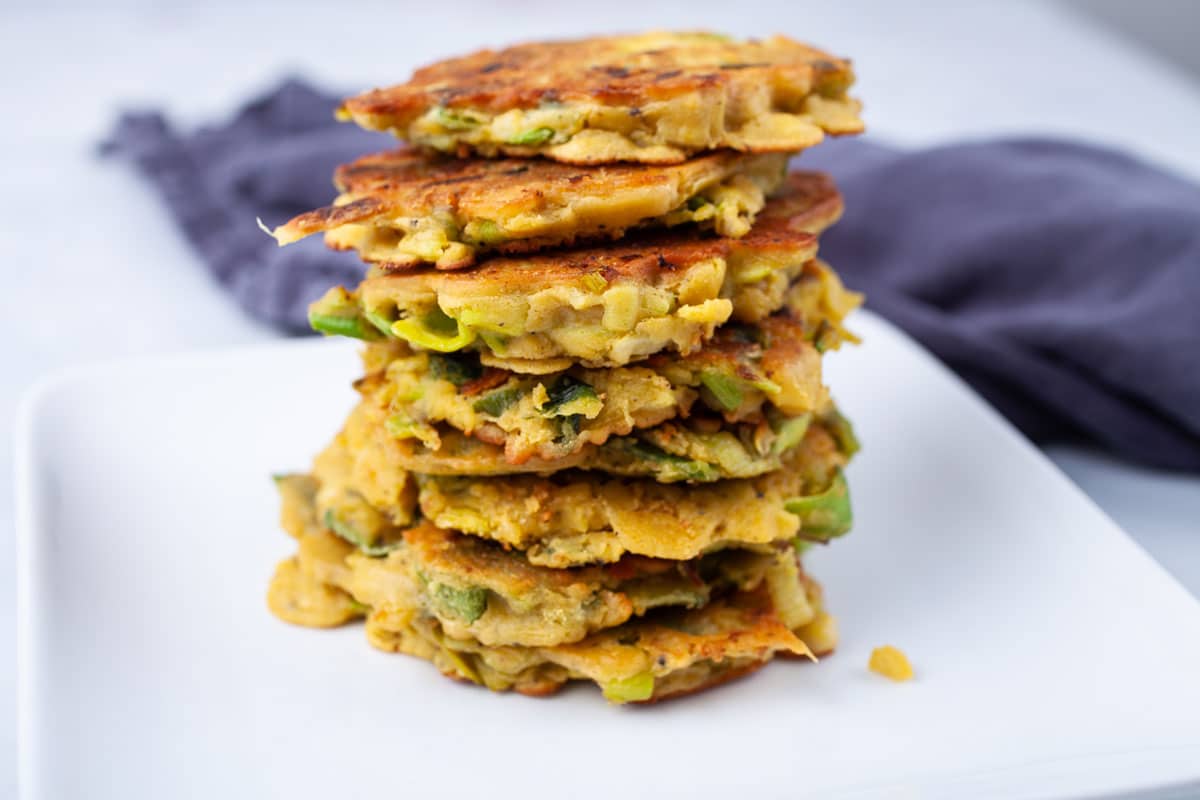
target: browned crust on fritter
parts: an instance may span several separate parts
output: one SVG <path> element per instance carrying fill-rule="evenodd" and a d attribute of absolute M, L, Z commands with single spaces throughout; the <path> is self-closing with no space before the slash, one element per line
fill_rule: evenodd
<path fill-rule="evenodd" d="M 806 661 L 810 662 L 813 660 L 804 654 L 796 654 L 784 651 L 776 654 L 779 657 L 787 660 Z M 823 650 L 812 650 L 812 655 L 819 659 L 832 655 L 836 651 L 836 647 L 831 647 Z"/>
<path fill-rule="evenodd" d="M 797 362 L 812 345 L 807 343 L 804 323 L 794 318 L 789 310 L 785 309 L 757 323 L 756 333 L 762 338 L 762 342 L 744 338 L 746 332 L 727 325 L 719 328 L 713 338 L 706 342 L 703 348 L 685 356 L 656 353 L 646 360 L 646 365 L 655 370 L 666 370 L 674 363 L 682 363 L 693 369 L 716 368 L 747 380 L 754 380 L 761 377 L 753 371 L 754 362 L 761 359 L 764 366 Z"/>
<path fill-rule="evenodd" d="M 544 681 L 545 682 L 534 684 L 519 684 L 514 686 L 513 690 L 518 693 L 525 696 L 539 698 L 549 697 L 558 693 L 565 687 L 565 682 Z M 470 681 L 453 674 L 454 679 L 467 683 L 473 683 Z"/>
<path fill-rule="evenodd" d="M 770 660 L 762 660 L 747 663 L 738 667 L 726 669 L 714 674 L 706 681 L 687 688 L 661 694 L 656 694 L 644 701 L 635 701 L 634 705 L 643 706 L 649 706 L 664 701 L 685 697 L 714 688 L 754 673 L 768 664 Z M 807 656 L 781 651 L 778 655 L 794 659 L 803 659 L 807 660 Z"/>
<path fill-rule="evenodd" d="M 678 562 L 630 554 L 611 564 L 557 569 L 531 564 L 519 553 L 487 540 L 437 528 L 433 523 L 426 521 L 405 531 L 403 537 L 421 565 L 465 575 L 503 575 L 506 582 L 513 586 L 522 585 L 529 590 L 538 585 L 561 590 L 578 583 L 617 587 L 622 582 L 659 575 L 679 570 L 694 576 L 697 583 L 702 582 L 690 562 Z"/>
<path fill-rule="evenodd" d="M 768 236 L 771 231 L 781 229 L 819 234 L 837 222 L 843 211 L 843 199 L 832 178 L 825 173 L 797 170 L 789 173 L 782 187 L 760 212 L 749 235 L 740 241 L 744 242 L 755 235 Z"/>
<path fill-rule="evenodd" d="M 287 230 L 299 237 L 307 236 L 344 225 L 367 221 L 388 210 L 388 205 L 379 198 L 364 197 L 342 205 L 333 205 L 305 212 L 289 220 L 280 230 Z"/>
<path fill-rule="evenodd" d="M 738 248 L 754 252 L 810 250 L 815 257 L 818 234 L 836 222 L 842 212 L 842 199 L 831 178 L 821 173 L 792 172 L 780 192 L 765 205 L 747 236 L 737 239 L 696 236 L 694 231 L 656 231 L 634 234 L 611 246 L 568 250 L 516 259 L 504 256 L 488 258 L 469 269 L 439 272 L 431 277 L 429 270 L 413 270 L 398 264 L 399 272 L 390 272 L 386 264 L 376 264 L 368 281 L 415 280 L 452 284 L 457 281 L 502 281 L 514 291 L 527 291 L 530 285 L 549 284 L 586 274 L 599 274 L 610 282 L 622 279 L 650 283 L 660 274 L 684 268 L 712 258 L 726 258 Z"/>
<path fill-rule="evenodd" d="M 501 256 L 485 260 L 475 268 L 444 272 L 440 279 L 447 282 L 462 281 L 471 282 L 480 278 L 495 280 L 501 276 L 510 277 L 513 291 L 532 284 L 553 284 L 560 278 L 577 277 L 582 274 L 599 274 L 610 282 L 622 279 L 650 283 L 659 273 L 683 269 L 709 259 L 726 255 L 729 251 L 730 240 L 690 238 L 682 234 L 667 233 L 628 237 L 612 247 L 590 247 L 549 254 L 517 258 Z M 393 278 L 392 269 L 408 274 L 419 274 L 401 264 L 391 265 L 375 264 L 385 273 L 383 279 Z M 802 246 L 815 246 L 815 237 L 793 236 L 791 241 Z"/>
<path fill-rule="evenodd" d="M 703 64 L 681 64 L 676 47 L 632 53 L 618 50 L 619 37 L 597 37 L 572 41 L 527 43 L 498 50 L 484 50 L 459 58 L 448 59 L 417 70 L 406 84 L 369 91 L 344 101 L 344 109 L 354 116 L 390 116 L 405 124 L 434 106 L 478 109 L 496 113 L 511 109 L 526 109 L 552 102 L 592 102 L 604 105 L 633 107 L 690 93 L 719 91 L 735 79 L 774 83 L 784 76 L 791 82 L 825 94 L 842 94 L 854 80 L 850 62 L 782 36 L 762 42 L 733 43 L 714 40 L 693 42 L 692 49 L 705 49 Z M 746 62 L 747 54 L 753 50 L 761 60 Z"/>
<path fill-rule="evenodd" d="M 298 214 L 276 232 L 292 239 L 384 216 L 403 214 L 425 216 L 439 210 L 471 210 L 476 217 L 500 217 L 540 208 L 548 198 L 611 196 L 649 186 L 665 185 L 707 174 L 717 177 L 735 161 L 748 161 L 754 157 L 729 151 L 706 154 L 677 164 L 663 165 L 621 164 L 578 166 L 542 159 L 512 158 L 454 158 L 409 147 L 368 155 L 336 169 L 334 185 L 351 200 Z M 576 242 L 601 241 L 621 236 L 623 227 L 610 232 L 591 235 L 513 238 L 487 245 L 489 250 L 509 254 L 533 252 L 551 245 L 568 246 Z"/>
<path fill-rule="evenodd" d="M 502 158 L 494 159 L 448 157 L 408 147 L 400 148 L 367 156 L 336 169 L 335 183 L 339 191 L 356 196 L 369 195 L 387 199 L 396 198 L 408 207 L 456 209 L 468 203 L 485 201 L 497 188 L 512 196 L 513 205 L 523 205 L 560 190 L 569 195 L 612 193 L 673 181 L 675 176 L 709 171 L 746 156 L 727 151 L 699 156 L 679 164 L 667 165 L 616 164 L 588 166 L 571 165 L 543 159 Z M 395 207 L 399 202 L 384 203 Z"/>

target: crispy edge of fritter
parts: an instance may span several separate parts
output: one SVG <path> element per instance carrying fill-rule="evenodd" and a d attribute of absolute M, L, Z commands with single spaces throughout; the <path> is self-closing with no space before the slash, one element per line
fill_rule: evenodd
<path fill-rule="evenodd" d="M 289 534 L 299 541 L 298 555 L 281 563 L 271 585 L 268 604 L 277 616 L 300 625 L 332 627 L 362 614 L 365 607 L 390 614 L 416 608 L 436 617 L 448 636 L 473 638 L 485 645 L 551 646 L 572 642 L 662 606 L 698 607 L 732 586 L 745 591 L 766 581 L 777 581 L 794 554 L 787 543 L 751 550 L 732 548 L 707 556 L 707 560 L 667 560 L 627 554 L 617 561 L 562 569 L 531 563 L 523 554 L 493 541 L 439 528 L 426 519 L 404 530 L 390 550 L 370 554 L 361 552 L 342 527 L 327 528 L 317 504 L 319 485 L 306 492 L 292 490 L 293 484 L 320 483 L 309 476 L 295 476 L 281 487 L 281 517 Z M 538 618 L 548 623 L 539 631 Z"/>
<path fill-rule="evenodd" d="M 511 158 L 495 159 L 446 157 L 406 147 L 362 157 L 337 169 L 334 182 L 341 194 L 336 203 L 297 215 L 271 232 L 281 245 L 352 223 L 370 223 L 379 218 L 426 217 L 440 212 L 454 215 L 460 225 L 483 219 L 496 221 L 516 215 L 543 215 L 584 202 L 653 190 L 661 192 L 660 208 L 638 220 L 664 215 L 703 189 L 766 163 L 764 156 L 727 151 L 704 154 L 674 165 L 646 166 L 623 164 L 580 167 L 552 161 Z M 525 236 L 490 245 L 488 249 L 508 253 L 527 252 L 549 246 L 570 246 L 575 236 Z M 600 238 L 615 238 L 638 221 L 631 219 L 604 232 L 593 233 Z M 613 215 L 622 211 L 619 203 L 610 203 Z"/>
<path fill-rule="evenodd" d="M 461 57 L 443 60 L 415 71 L 407 83 L 375 89 L 345 100 L 339 113 L 371 128 L 401 128 L 434 107 L 483 109 L 496 114 L 510 109 L 532 109 L 545 102 L 592 102 L 609 106 L 637 107 L 652 102 L 693 94 L 727 90 L 731 84 L 773 85 L 780 82 L 833 96 L 842 95 L 854 81 L 850 62 L 780 35 L 761 42 L 723 42 L 711 33 L 702 45 L 713 53 L 713 63 L 702 66 L 680 66 L 671 49 L 699 45 L 694 34 L 650 33 L 632 36 L 595 37 L 570 41 L 523 43 L 499 51 L 483 50 Z M 666 47 L 636 53 L 653 63 L 630 70 L 632 55 L 620 45 L 655 36 L 667 36 Z M 775 64 L 754 60 L 773 49 L 789 55 Z"/>
<path fill-rule="evenodd" d="M 463 355 L 478 378 L 452 380 L 444 374 L 448 368 L 431 369 L 430 364 L 462 364 L 443 354 L 427 354 L 397 340 L 369 342 L 363 352 L 365 375 L 354 383 L 361 395 L 389 398 L 388 409 L 418 425 L 444 424 L 504 449 L 507 462 L 520 465 L 533 456 L 548 461 L 571 455 L 587 445 L 600 445 L 612 437 L 621 436 L 674 419 L 688 417 L 698 396 L 704 399 L 705 406 L 731 423 L 758 418 L 770 407 L 790 416 L 819 411 L 828 405 L 828 393 L 822 383 L 821 355 L 807 339 L 804 324 L 784 312 L 751 327 L 723 326 L 703 348 L 688 355 L 660 353 L 630 365 L 603 370 L 575 367 L 538 377 L 483 365 L 472 352 Z M 559 382 L 592 390 L 599 410 L 579 419 L 575 438 L 564 443 L 557 432 L 565 417 L 538 412 L 537 397 L 549 404 Z M 487 402 L 489 390 L 504 398 L 504 406 L 497 412 L 480 410 L 479 404 Z M 726 391 L 723 399 L 709 393 L 706 382 Z"/>
<path fill-rule="evenodd" d="M 452 286 L 487 283 L 492 293 L 505 294 L 513 292 L 524 294 L 592 274 L 600 275 L 610 284 L 619 280 L 654 285 L 666 278 L 676 283 L 689 267 L 716 258 L 728 259 L 735 250 L 753 252 L 794 251 L 806 262 L 816 255 L 816 235 L 835 223 L 842 213 L 842 199 L 831 178 L 822 173 L 796 171 L 789 174 L 782 191 L 766 203 L 747 236 L 737 239 L 698 236 L 686 231 L 641 231 L 610 247 L 587 247 L 517 258 L 500 255 L 485 259 L 469 269 L 449 271 L 426 269 L 391 272 L 375 269 L 359 289 L 371 291 L 387 285 L 412 287 L 407 291 L 430 291 L 436 293 Z"/>
<path fill-rule="evenodd" d="M 750 591 L 737 592 L 695 610 L 669 610 L 594 633 L 577 643 L 535 648 L 512 646 L 489 647 L 474 641 L 448 638 L 434 620 L 412 617 L 400 620 L 368 616 L 367 631 L 370 644 L 389 652 L 405 652 L 433 661 L 447 677 L 483 685 L 495 691 L 510 690 L 537 697 L 553 694 L 570 680 L 589 680 L 605 688 L 648 671 L 652 675 L 655 688 L 663 681 L 706 662 L 732 665 L 730 679 L 744 673 L 741 668 L 785 654 L 816 661 L 810 647 L 780 620 L 764 585 Z M 631 702 L 643 702 L 680 696 L 725 682 L 718 671 L 711 678 L 655 696 L 657 691 Z M 504 673 L 494 665 L 495 659 L 515 658 L 523 664 L 516 673 Z M 425 653 L 418 653 L 412 645 L 414 639 L 424 644 Z M 614 703 L 628 701 L 609 694 Z M 716 630 L 686 630 L 715 626 Z M 814 613 L 823 613 L 816 605 L 811 606 Z M 804 580 L 806 590 L 812 579 Z"/>
<path fill-rule="evenodd" d="M 514 476 L 506 479 L 504 495 L 494 496 L 491 479 L 465 476 L 419 476 L 419 502 L 425 515 L 441 524 L 459 526 L 469 533 L 523 549 L 533 561 L 559 567 L 582 562 L 568 556 L 563 549 L 574 542 L 595 541 L 600 548 L 587 550 L 588 561 L 615 559 L 628 552 L 663 558 L 693 558 L 720 546 L 751 547 L 792 538 L 802 531 L 801 519 L 783 508 L 789 497 L 826 491 L 849 459 L 822 424 L 813 424 L 801 444 L 786 457 L 781 470 L 756 477 L 698 485 L 656 483 L 577 471 L 548 476 Z M 738 519 L 756 519 L 760 524 L 741 537 L 717 524 L 708 529 L 695 524 L 713 519 L 712 504 L 728 512 L 728 496 L 737 498 L 744 512 Z M 631 518 L 655 520 L 654 533 L 630 525 Z M 490 515 L 468 505 L 468 501 L 482 502 L 492 511 Z M 564 519 L 580 529 L 561 529 Z M 482 498 L 473 497 L 475 490 L 488 490 Z M 565 507 L 555 498 L 571 498 Z M 465 486 L 466 500 L 459 494 Z"/>

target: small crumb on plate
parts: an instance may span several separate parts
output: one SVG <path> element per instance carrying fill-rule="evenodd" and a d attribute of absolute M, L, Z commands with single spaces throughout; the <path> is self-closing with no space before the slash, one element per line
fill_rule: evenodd
<path fill-rule="evenodd" d="M 890 645 L 885 645 L 874 649 L 871 654 L 868 665 L 870 670 L 893 681 L 900 682 L 911 680 L 914 676 L 912 667 L 906 655 L 899 649 Z"/>

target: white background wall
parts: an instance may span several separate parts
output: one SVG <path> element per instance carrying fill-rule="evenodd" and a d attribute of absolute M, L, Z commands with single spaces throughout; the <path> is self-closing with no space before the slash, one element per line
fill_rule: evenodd
<path fill-rule="evenodd" d="M 1068 8 L 1081 16 L 1100 23 L 1160 57 L 1173 62 L 1187 71 L 1200 83 L 1200 3 L 1193 0 L 1059 0 Z"/>

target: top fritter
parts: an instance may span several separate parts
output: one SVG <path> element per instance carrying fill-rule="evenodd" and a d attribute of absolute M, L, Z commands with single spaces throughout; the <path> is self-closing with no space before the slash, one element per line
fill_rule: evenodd
<path fill-rule="evenodd" d="M 752 152 L 787 152 L 814 146 L 827 135 L 860 133 L 859 102 L 846 95 L 854 77 L 849 62 L 781 36 L 760 40 L 735 40 L 712 33 L 655 33 L 527 44 L 440 62 L 416 71 L 409 83 L 368 92 L 346 101 L 338 114 L 368 129 L 386 130 L 415 143 L 458 154 L 542 156 L 569 163 L 592 164 L 613 162 L 676 163 L 699 151 L 721 148 Z"/>

